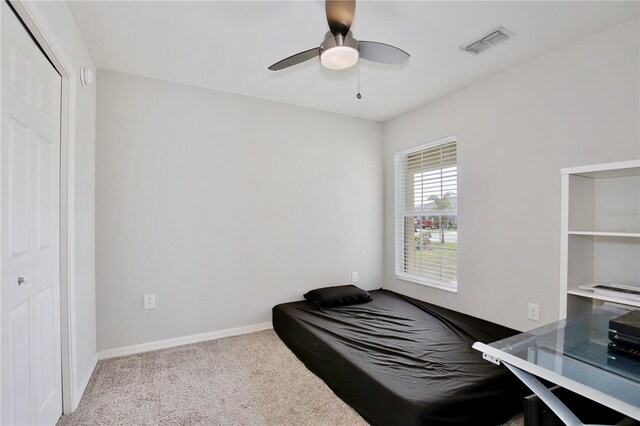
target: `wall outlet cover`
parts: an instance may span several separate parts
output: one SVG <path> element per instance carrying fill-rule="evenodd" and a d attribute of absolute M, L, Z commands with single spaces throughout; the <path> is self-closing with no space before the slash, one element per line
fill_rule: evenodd
<path fill-rule="evenodd" d="M 535 321 L 539 321 L 539 305 L 531 303 L 529 303 L 528 306 L 528 319 Z"/>
<path fill-rule="evenodd" d="M 155 309 L 155 295 L 144 295 L 144 309 Z"/>

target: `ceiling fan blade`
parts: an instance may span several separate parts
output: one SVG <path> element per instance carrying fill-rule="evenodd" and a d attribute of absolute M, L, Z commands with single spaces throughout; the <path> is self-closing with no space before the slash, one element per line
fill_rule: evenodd
<path fill-rule="evenodd" d="M 319 56 L 319 48 L 313 48 L 293 55 L 271 65 L 268 69 L 272 71 L 277 71 L 303 62 L 313 58 Z"/>
<path fill-rule="evenodd" d="M 374 62 L 386 64 L 403 64 L 409 59 L 410 55 L 401 49 L 394 46 L 382 43 L 369 41 L 359 41 L 358 44 L 359 54 L 360 58 Z"/>
<path fill-rule="evenodd" d="M 355 10 L 355 0 L 325 0 L 325 8 L 327 20 L 330 30 L 333 35 L 342 34 L 344 37 L 348 33 L 353 21 Z"/>

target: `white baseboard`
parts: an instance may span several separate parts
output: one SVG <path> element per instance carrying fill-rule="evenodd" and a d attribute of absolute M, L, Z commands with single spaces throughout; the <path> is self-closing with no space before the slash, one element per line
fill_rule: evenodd
<path fill-rule="evenodd" d="M 151 342 L 105 350 L 98 352 L 97 356 L 100 360 L 150 351 L 178 346 L 227 337 L 251 333 L 265 330 L 273 328 L 271 322 L 250 325 L 205 333 Z"/>
<path fill-rule="evenodd" d="M 84 376 L 78 384 L 78 386 L 74 395 L 76 400 L 73 403 L 73 411 L 77 408 L 89 382 L 97 364 L 99 357 L 97 353 L 93 359 L 89 367 Z"/>

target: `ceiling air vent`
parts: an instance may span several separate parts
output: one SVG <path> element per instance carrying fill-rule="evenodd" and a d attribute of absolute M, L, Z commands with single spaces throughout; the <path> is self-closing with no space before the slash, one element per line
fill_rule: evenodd
<path fill-rule="evenodd" d="M 487 34 L 480 39 L 479 40 L 475 40 L 460 47 L 460 49 L 468 52 L 473 54 L 477 54 L 487 49 L 512 37 L 516 35 L 514 33 L 502 27 L 498 27 Z"/>

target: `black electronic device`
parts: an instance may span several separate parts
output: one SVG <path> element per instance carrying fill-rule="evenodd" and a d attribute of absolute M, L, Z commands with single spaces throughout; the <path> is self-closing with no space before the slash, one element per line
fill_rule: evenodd
<path fill-rule="evenodd" d="M 640 310 L 635 310 L 609 321 L 609 330 L 608 335 L 610 340 L 625 347 L 633 349 L 640 349 Z"/>
<path fill-rule="evenodd" d="M 616 352 L 610 352 L 614 357 L 621 353 L 625 355 L 636 357 L 640 359 L 640 348 L 630 346 L 622 345 L 613 341 L 608 344 L 608 348 L 613 350 Z M 611 356 L 608 357 L 611 359 Z"/>

